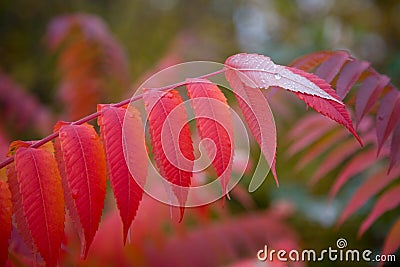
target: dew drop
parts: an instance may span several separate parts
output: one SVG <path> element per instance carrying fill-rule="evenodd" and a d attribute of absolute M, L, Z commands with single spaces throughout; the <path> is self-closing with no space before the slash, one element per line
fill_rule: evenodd
<path fill-rule="evenodd" d="M 71 193 L 72 194 L 72 198 L 75 199 L 77 199 L 79 191 L 77 189 L 73 189 Z"/>
<path fill-rule="evenodd" d="M 65 138 L 67 135 L 68 134 L 64 132 L 60 132 L 59 135 L 61 138 Z"/>
<path fill-rule="evenodd" d="M 278 80 L 282 78 L 282 76 L 278 73 L 277 72 L 274 76 L 276 80 L 277 79 Z"/>
<path fill-rule="evenodd" d="M 97 137 L 95 134 L 93 134 L 89 137 L 94 140 L 98 138 Z"/>

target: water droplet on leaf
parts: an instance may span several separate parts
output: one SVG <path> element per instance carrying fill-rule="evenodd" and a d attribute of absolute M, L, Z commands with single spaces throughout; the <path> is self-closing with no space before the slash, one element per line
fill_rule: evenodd
<path fill-rule="evenodd" d="M 79 196 L 78 195 L 79 191 L 77 189 L 73 189 L 71 193 L 72 194 L 72 198 L 75 199 Z"/>
<path fill-rule="evenodd" d="M 278 73 L 274 75 L 275 79 L 279 80 L 280 79 L 283 77 Z"/>

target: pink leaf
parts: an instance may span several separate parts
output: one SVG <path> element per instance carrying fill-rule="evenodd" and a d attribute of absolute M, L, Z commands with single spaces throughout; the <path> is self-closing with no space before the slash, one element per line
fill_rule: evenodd
<path fill-rule="evenodd" d="M 259 145 L 261 150 L 271 169 L 277 185 L 279 184 L 275 168 L 276 146 L 276 130 L 272 112 L 266 99 L 259 89 L 246 86 L 237 75 L 237 72 L 228 69 L 226 72 L 226 77 L 234 91 L 237 100 L 240 108 L 253 136 Z"/>
<path fill-rule="evenodd" d="M 336 91 L 339 97 L 339 98 L 343 100 L 350 90 L 354 85 L 360 77 L 363 72 L 369 67 L 370 63 L 369 63 L 365 61 L 359 61 L 355 60 L 350 62 L 345 65 L 340 73 L 339 77 L 336 84 Z"/>
<path fill-rule="evenodd" d="M 295 168 L 298 170 L 300 170 L 304 168 L 312 161 L 319 158 L 328 150 L 333 146 L 337 145 L 338 140 L 342 140 L 344 141 L 348 135 L 348 133 L 343 129 L 339 128 L 338 130 L 338 128 L 332 132 L 327 134 L 317 141 L 316 143 L 309 147 L 309 149 L 303 154 L 302 155 Z"/>
<path fill-rule="evenodd" d="M 382 75 L 378 76 L 373 75 L 366 78 L 361 84 L 358 90 L 357 95 L 355 106 L 356 120 L 356 124 L 358 125 L 367 112 L 371 109 L 376 102 L 384 87 L 388 84 L 389 80 L 387 76 Z"/>
<path fill-rule="evenodd" d="M 392 90 L 384 96 L 381 102 L 377 115 L 376 128 L 377 132 L 378 148 L 378 155 L 384 143 L 389 136 L 400 119 L 400 93 L 396 90 Z"/>
<path fill-rule="evenodd" d="M 333 129 L 335 129 L 336 124 L 333 123 L 333 122 L 323 118 L 323 117 L 319 116 L 319 125 L 316 125 L 316 127 L 310 128 L 305 130 L 301 132 L 297 132 L 297 137 L 294 142 L 290 147 L 288 151 L 288 155 L 293 155 L 297 153 L 303 149 L 306 148 L 313 143 Z M 292 132 L 289 134 L 293 135 L 296 133 Z M 309 133 L 310 134 L 305 134 L 305 133 Z"/>
<path fill-rule="evenodd" d="M 234 142 L 233 133 L 233 127 L 230 110 L 228 104 L 224 95 L 216 85 L 207 80 L 192 80 L 187 85 L 187 89 L 196 118 L 199 134 L 202 139 L 209 139 L 213 142 L 207 142 L 205 146 L 208 154 L 212 161 L 212 163 L 215 168 L 221 184 L 223 195 L 227 194 L 227 188 L 231 173 L 232 167 Z"/>
<path fill-rule="evenodd" d="M 397 207 L 400 203 L 400 186 L 395 186 L 397 187 L 392 188 L 386 192 L 379 198 L 375 204 L 373 209 L 370 213 L 368 217 L 365 219 L 360 228 L 358 235 L 361 236 L 373 223 L 375 221 L 383 214 L 388 211 Z"/>
<path fill-rule="evenodd" d="M 274 64 L 270 58 L 262 55 L 241 53 L 230 57 L 224 63 L 233 70 L 243 74 L 241 75 L 237 74 L 247 86 L 267 89 L 272 86 L 277 86 L 290 91 L 319 97 L 334 101 L 343 106 L 343 104 L 337 97 L 330 92 L 325 91 L 321 86 L 331 87 L 326 82 L 321 79 L 309 80 L 312 76 L 316 78 L 317 77 L 308 73 L 305 77 L 305 72 L 292 68 Z M 297 74 L 294 70 L 297 70 Z"/>
<path fill-rule="evenodd" d="M 295 68 L 281 66 L 275 64 L 267 57 L 255 54 L 237 54 L 227 59 L 225 64 L 233 70 L 241 73 L 240 77 L 245 84 L 250 87 L 261 88 L 268 88 L 271 86 L 277 86 L 296 93 L 300 99 L 320 113 L 328 117 L 345 126 L 358 140 L 361 145 L 361 141 L 354 129 L 349 115 L 343 103 L 339 100 L 335 92 L 328 83 L 314 75 Z M 346 53 L 343 52 L 342 58 Z"/>
<path fill-rule="evenodd" d="M 339 72 L 344 64 L 350 57 L 348 53 L 343 51 L 337 51 L 337 52 L 324 62 L 318 67 L 315 73 L 317 76 L 324 80 L 328 83 L 330 83 Z"/>
<path fill-rule="evenodd" d="M 398 169 L 393 169 L 391 173 L 387 175 L 387 170 L 383 169 L 379 171 L 372 176 L 369 177 L 356 191 L 346 206 L 345 210 L 342 212 L 341 216 L 338 221 L 339 226 L 341 224 L 356 211 L 373 196 L 382 190 L 386 186 L 392 182 L 393 180 L 397 179 L 400 174 L 400 168 L 396 168 Z"/>
<path fill-rule="evenodd" d="M 314 174 L 310 181 L 310 184 L 313 185 L 325 175 L 335 168 L 340 164 L 346 161 L 350 155 L 352 155 L 357 152 L 359 148 L 358 144 L 354 142 L 351 138 L 338 144 L 333 148 L 319 165 L 320 165 Z M 363 139 L 366 145 L 375 141 L 375 136 L 370 130 L 372 124 L 372 120 L 366 120 L 360 125 L 360 129 L 363 134 Z"/>
<path fill-rule="evenodd" d="M 399 122 L 394 130 L 392 137 L 391 149 L 390 154 L 390 164 L 388 172 L 390 172 L 393 167 L 400 161 L 400 124 Z"/>
<path fill-rule="evenodd" d="M 346 182 L 353 176 L 361 172 L 374 163 L 378 161 L 378 159 L 382 157 L 376 158 L 376 153 L 374 149 L 369 149 L 371 150 L 364 151 L 358 154 L 348 162 L 344 168 L 342 169 L 330 191 L 329 195 L 331 199 L 335 197 L 337 193 Z"/>
<path fill-rule="evenodd" d="M 337 145 L 321 163 L 319 167 L 316 171 L 312 178 L 311 177 L 310 184 L 312 185 L 318 182 L 319 180 L 345 160 L 356 151 L 358 151 L 360 146 L 352 140 L 347 140 Z"/>

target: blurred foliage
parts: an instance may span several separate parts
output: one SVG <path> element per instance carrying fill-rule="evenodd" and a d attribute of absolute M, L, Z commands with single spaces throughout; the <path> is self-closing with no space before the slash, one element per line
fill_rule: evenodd
<path fill-rule="evenodd" d="M 357 57 L 370 61 L 377 70 L 390 76 L 395 85 L 400 86 L 400 2 L 395 0 L 376 1 L 370 0 L 334 0 L 211 0 L 195 1 L 173 0 L 140 0 L 62 1 L 2 0 L 0 4 L 0 69 L 20 84 L 56 113 L 60 113 L 56 89 L 59 77 L 56 71 L 56 56 L 48 51 L 44 43 L 44 38 L 48 24 L 55 16 L 75 12 L 96 14 L 104 20 L 126 52 L 133 84 L 137 84 L 146 72 L 154 69 L 161 60 L 173 54 L 176 61 L 199 60 L 209 60 L 223 62 L 227 56 L 239 52 L 254 52 L 268 55 L 279 64 L 286 64 L 296 57 L 309 52 L 320 50 L 345 49 Z M 382 220 L 360 240 L 355 240 L 356 227 L 349 221 L 337 231 L 330 228 L 352 191 L 344 192 L 330 208 L 324 198 L 332 180 L 328 178 L 308 192 L 305 185 L 309 179 L 307 168 L 298 173 L 291 168 L 298 159 L 284 157 L 288 145 L 279 136 L 291 126 L 293 119 L 304 113 L 304 106 L 294 106 L 285 110 L 278 106 L 280 102 L 276 106 L 272 105 L 278 129 L 278 151 L 277 169 L 281 184 L 279 190 L 274 186 L 272 175 L 253 196 L 259 208 L 263 208 L 283 199 L 293 205 L 296 213 L 291 222 L 301 235 L 303 247 L 321 249 L 334 245 L 338 237 L 346 237 L 352 247 L 379 249 L 386 229 Z M 10 140 L 27 137 L 29 133 L 17 133 L 2 129 Z M 321 223 L 321 212 L 331 208 L 332 214 Z M 232 211 L 244 212 L 239 203 L 233 202 Z M 352 217 L 359 223 L 362 219 Z M 259 157 L 256 152 L 251 157 Z M 359 217 L 366 216 L 360 212 Z M 127 87 L 126 92 L 131 93 Z"/>

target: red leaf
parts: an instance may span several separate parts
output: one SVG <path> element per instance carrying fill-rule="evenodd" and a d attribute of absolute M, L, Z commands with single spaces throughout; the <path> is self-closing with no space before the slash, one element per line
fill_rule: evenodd
<path fill-rule="evenodd" d="M 399 122 L 393 132 L 392 139 L 390 155 L 390 165 L 388 171 L 389 172 L 390 172 L 392 168 L 396 165 L 396 163 L 400 162 L 400 124 Z"/>
<path fill-rule="evenodd" d="M 387 235 L 383 247 L 382 251 L 380 255 L 389 255 L 394 253 L 400 246 L 400 219 L 398 219 L 394 224 Z M 378 265 L 378 266 L 382 266 L 386 262 L 380 261 Z"/>
<path fill-rule="evenodd" d="M 182 220 L 189 187 L 190 187 L 193 169 L 194 155 L 190 130 L 189 126 L 187 123 L 188 120 L 185 108 L 181 97 L 177 91 L 173 90 L 168 92 L 152 91 L 147 91 L 143 96 L 146 109 L 149 115 L 148 118 L 150 126 L 150 136 L 155 160 L 162 176 L 172 183 L 172 189 L 178 201 L 181 212 L 180 220 Z M 170 186 L 167 190 L 169 192 Z"/>
<path fill-rule="evenodd" d="M 99 138 L 93 127 L 87 124 L 81 125 L 70 125 L 66 123 L 60 122 L 56 125 L 55 130 L 59 129 L 59 137 L 56 143 L 56 155 L 63 181 L 66 203 L 71 216 L 78 229 L 82 243 L 82 257 L 86 257 L 90 246 L 92 242 L 100 221 L 106 192 L 106 165 L 104 151 Z"/>
<path fill-rule="evenodd" d="M 364 151 L 358 154 L 348 162 L 344 168 L 341 171 L 334 183 L 330 191 L 329 195 L 331 199 L 334 198 L 337 193 L 346 182 L 353 176 L 361 172 L 379 160 L 382 156 L 377 158 L 375 150 L 371 149 L 370 150 Z"/>
<path fill-rule="evenodd" d="M 8 255 L 8 247 L 9 239 L 11 235 L 12 223 L 12 210 L 11 193 L 6 182 L 0 179 L 0 266 L 5 266 Z"/>
<path fill-rule="evenodd" d="M 362 146 L 362 142 L 358 135 L 355 131 L 353 127 L 352 122 L 346 108 L 343 104 L 337 102 L 330 99 L 325 99 L 317 96 L 306 94 L 297 93 L 298 97 L 302 100 L 309 106 L 313 108 L 318 112 L 345 126 L 356 138 Z M 288 67 L 292 72 L 296 74 L 301 75 L 305 77 L 318 86 L 328 94 L 332 96 L 333 98 L 338 99 L 338 97 L 333 89 L 324 81 L 312 74 L 293 68 Z"/>
<path fill-rule="evenodd" d="M 253 136 L 259 145 L 262 152 L 270 167 L 275 179 L 277 186 L 279 184 L 275 168 L 276 152 L 276 130 L 273 115 L 266 99 L 259 89 L 246 86 L 237 75 L 237 72 L 228 69 L 225 74 L 228 81 L 233 89 L 240 108 Z M 254 187 L 250 191 L 255 191 Z M 255 186 L 256 189 L 259 186 Z"/>
<path fill-rule="evenodd" d="M 63 193 L 60 174 L 57 168 L 57 164 L 53 154 L 45 149 L 40 149 L 21 147 L 17 149 L 15 156 L 15 165 L 22 201 L 22 208 L 30 234 L 36 247 L 48 266 L 56 266 L 60 251 L 62 241 L 64 234 L 64 204 Z"/>
<path fill-rule="evenodd" d="M 310 71 L 333 56 L 337 53 L 339 53 L 336 51 L 321 51 L 313 53 L 312 53 L 298 58 L 291 63 L 290 66 L 305 71 L 309 72 Z"/>
<path fill-rule="evenodd" d="M 358 125 L 367 112 L 371 109 L 376 102 L 383 89 L 389 82 L 389 77 L 381 75 L 377 76 L 373 75 L 368 77 L 363 81 L 358 89 L 358 91 L 355 105 L 356 119 L 356 124 Z"/>
<path fill-rule="evenodd" d="M 102 113 L 98 120 L 106 154 L 109 176 L 123 224 L 123 235 L 125 244 L 127 234 L 132 222 L 136 215 L 137 210 L 143 194 L 143 189 L 138 184 L 132 176 L 128 168 L 124 155 L 123 144 L 129 143 L 133 152 L 128 155 L 133 158 L 135 173 L 140 177 L 134 177 L 140 181 L 145 181 L 147 173 L 147 165 L 148 159 L 145 144 L 144 132 L 140 116 L 137 110 L 120 108 L 104 105 L 99 105 L 98 110 Z M 123 123 L 129 123 L 130 127 L 124 128 L 130 131 L 123 134 Z M 128 141 L 123 141 L 123 137 L 131 139 Z M 125 121 L 124 120 L 126 112 L 127 114 Z"/>
<path fill-rule="evenodd" d="M 33 251 L 37 250 L 36 249 L 34 244 L 27 224 L 25 215 L 23 213 L 21 192 L 15 168 L 15 161 L 6 167 L 9 188 L 11 193 L 11 198 L 13 206 L 13 214 L 15 221 L 16 226 L 26 245 Z M 9 151 L 7 156 L 13 156 L 17 148 L 22 147 L 26 147 L 30 146 L 34 142 L 30 141 L 13 141 L 9 147 Z M 48 143 L 40 147 L 52 153 L 54 149 L 52 143 Z"/>
<path fill-rule="evenodd" d="M 212 163 L 215 168 L 221 184 L 223 195 L 227 194 L 227 188 L 231 174 L 233 158 L 234 139 L 233 136 L 233 123 L 232 123 L 230 110 L 224 95 L 216 85 L 207 80 L 192 80 L 187 85 L 188 92 L 194 112 L 196 118 L 197 126 L 201 139 L 210 139 L 212 142 L 207 142 L 205 146 L 208 154 L 212 161 Z"/>
<path fill-rule="evenodd" d="M 378 145 L 378 155 L 384 143 L 389 136 L 400 119 L 400 93 L 396 90 L 392 90 L 386 94 L 382 99 L 377 115 L 376 126 Z"/>
<path fill-rule="evenodd" d="M 315 73 L 317 76 L 324 80 L 328 83 L 330 83 L 339 72 L 345 63 L 350 57 L 348 53 L 343 51 L 336 51 L 332 56 L 321 64 L 317 69 Z"/>
<path fill-rule="evenodd" d="M 15 161 L 7 166 L 7 173 L 9 189 L 10 189 L 13 208 L 13 213 L 15 221 L 16 226 L 24 241 L 30 250 L 35 251 L 34 246 L 28 226 L 26 220 L 26 218 L 23 213 L 22 204 L 22 200 L 19 183 L 18 182 L 17 173 L 15 169 Z"/>
<path fill-rule="evenodd" d="M 395 186 L 397 187 L 392 188 L 386 192 L 379 198 L 375 204 L 373 209 L 368 216 L 363 222 L 360 228 L 358 235 L 361 236 L 373 223 L 376 220 L 383 214 L 388 211 L 397 207 L 400 203 L 400 186 Z"/>
<path fill-rule="evenodd" d="M 341 71 L 338 79 L 336 85 L 336 90 L 337 94 L 342 101 L 354 85 L 360 77 L 363 72 L 369 67 L 370 63 L 365 61 L 359 61 L 355 60 L 346 64 Z"/>
<path fill-rule="evenodd" d="M 386 170 L 381 170 L 372 176 L 369 177 L 357 190 L 346 206 L 345 210 L 342 212 L 341 216 L 338 221 L 339 226 L 341 224 L 350 216 L 356 211 L 373 196 L 382 190 L 386 186 L 394 180 L 397 179 L 400 174 L 400 168 L 398 168 L 393 170 L 390 174 L 387 174 Z"/>

